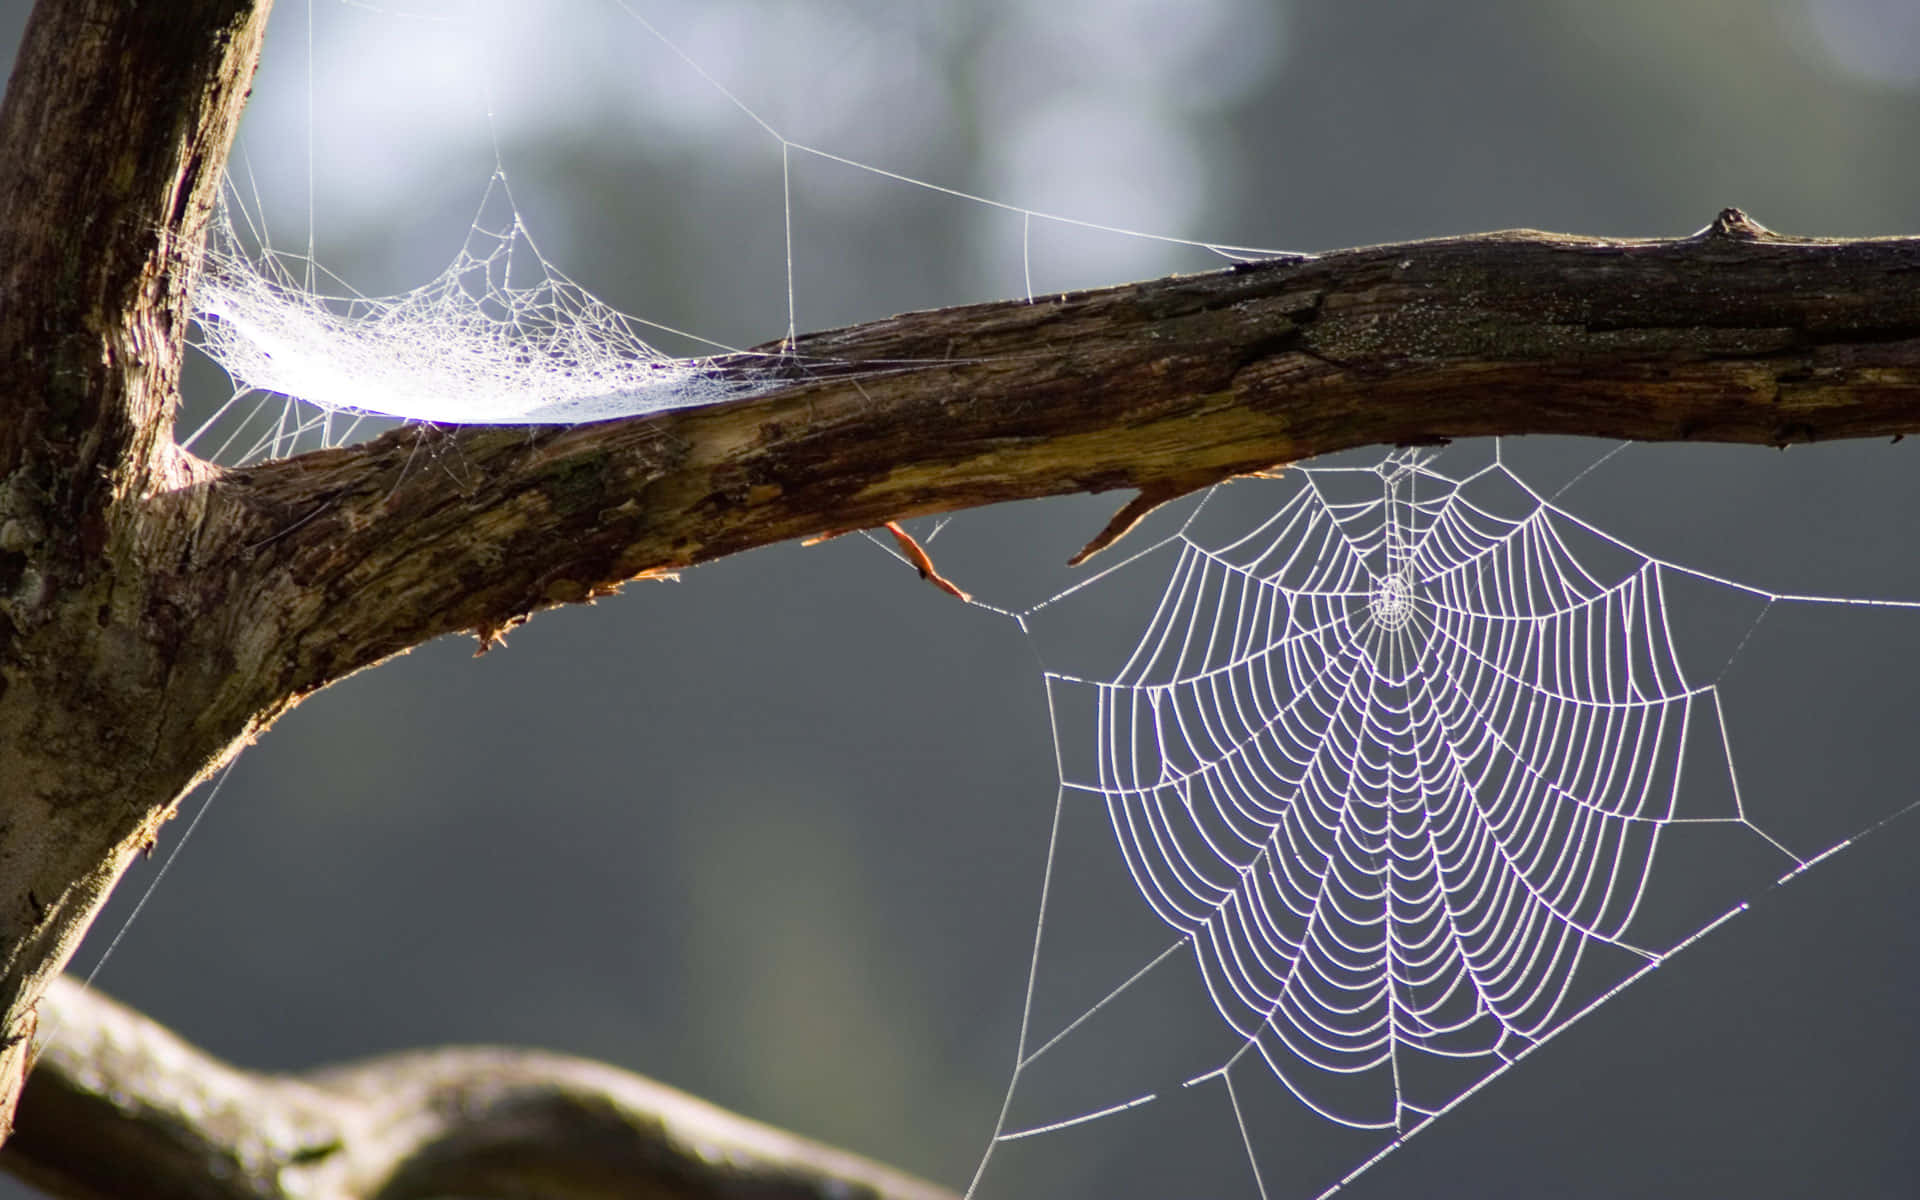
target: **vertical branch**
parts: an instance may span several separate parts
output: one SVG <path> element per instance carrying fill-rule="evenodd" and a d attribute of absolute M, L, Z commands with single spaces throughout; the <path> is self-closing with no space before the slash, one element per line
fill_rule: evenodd
<path fill-rule="evenodd" d="M 34 1005 L 49 977 L 58 972 L 127 861 L 162 817 L 180 778 L 161 788 L 142 781 L 160 769 L 151 732 L 178 645 L 168 632 L 181 619 L 158 594 L 191 523 L 172 507 L 147 503 L 193 473 L 170 439 L 190 283 L 180 264 L 195 262 L 258 55 L 270 0 L 175 0 L 162 4 L 101 0 L 46 0 L 31 16 L 0 113 L 0 1010 L 0 1131 L 9 1124 L 24 1070 Z"/>

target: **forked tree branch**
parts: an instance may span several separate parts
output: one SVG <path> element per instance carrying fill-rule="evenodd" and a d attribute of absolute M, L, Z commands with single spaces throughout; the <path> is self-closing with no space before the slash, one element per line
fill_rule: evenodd
<path fill-rule="evenodd" d="M 255 59 L 267 0 L 60 0 L 38 6 L 0 113 L 0 1131 L 12 1110 L 40 997 L 130 860 L 184 793 L 301 697 L 362 667 L 450 630 L 493 636 L 530 612 L 754 546 L 917 514 L 1075 491 L 1139 488 L 1149 502 L 1229 476 L 1348 447 L 1494 434 L 1549 433 L 1775 444 L 1920 432 L 1920 240 L 1824 241 L 1776 237 L 1731 210 L 1698 236 L 1670 241 L 1613 241 L 1519 232 L 1348 251 L 1072 295 L 909 315 L 801 339 L 793 387 L 735 404 L 576 428 L 403 430 L 362 446 L 225 472 L 174 448 L 169 436 L 192 263 Z M 259 1113 L 292 1113 L 320 1080 L 258 1093 Z M 228 1094 L 248 1081 L 174 1046 L 168 1051 Z M 245 1135 L 208 1122 L 198 1135 L 219 1145 L 284 1136 L 258 1122 Z M 322 1166 L 337 1154 L 297 1133 L 277 1144 Z"/>
<path fill-rule="evenodd" d="M 734 1198 L 764 1200 L 955 1200 L 952 1193 L 875 1163 L 727 1113 L 674 1090 L 612 1067 L 555 1054 L 480 1048 L 403 1053 L 295 1076 L 248 1072 L 219 1061 L 148 1019 L 67 978 L 51 985 L 42 1004 L 42 1025 L 57 1030 L 30 1077 L 14 1137 L 0 1155 L 0 1164 L 60 1196 L 89 1200 L 189 1196 L 210 1200 L 402 1200 L 450 1195 L 591 1200 Z"/>

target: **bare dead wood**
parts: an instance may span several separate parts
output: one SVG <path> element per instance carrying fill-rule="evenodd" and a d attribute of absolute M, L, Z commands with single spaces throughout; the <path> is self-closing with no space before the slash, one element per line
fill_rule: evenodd
<path fill-rule="evenodd" d="M 26 1091 L 15 1136 L 0 1156 L 0 1164 L 57 1195 L 90 1200 L 192 1196 L 205 1200 L 389 1200 L 451 1195 L 596 1200 L 739 1198 L 766 1200 L 955 1200 L 951 1192 L 853 1155 L 738 1117 L 664 1086 L 609 1066 L 556 1054 L 491 1048 L 456 1048 L 391 1055 L 332 1069 L 289 1075 L 243 1071 L 208 1055 L 147 1018 L 64 977 L 47 989 L 41 1016 L 59 1037 L 45 1046 Z"/>
<path fill-rule="evenodd" d="M 895 521 L 889 521 L 882 527 L 892 535 L 901 554 L 923 579 L 938 589 L 964 602 L 970 599 L 970 595 L 940 573 L 926 550 L 911 534 Z"/>
<path fill-rule="evenodd" d="M 1224 472 L 1200 473 L 1181 478 L 1157 479 L 1144 484 L 1133 498 L 1120 507 L 1106 525 L 1066 561 L 1068 566 L 1079 566 L 1121 539 L 1155 510 L 1182 497 L 1243 475 L 1254 474 L 1266 476 L 1277 475 L 1282 468 L 1277 467 L 1259 472 Z"/>

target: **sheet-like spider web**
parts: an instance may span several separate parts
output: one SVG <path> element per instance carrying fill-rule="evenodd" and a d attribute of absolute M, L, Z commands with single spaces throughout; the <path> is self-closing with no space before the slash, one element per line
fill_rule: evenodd
<path fill-rule="evenodd" d="M 640 336 L 647 327 L 677 332 L 619 312 L 586 291 L 540 253 L 514 204 L 503 171 L 496 168 L 456 258 L 435 279 L 404 294 L 380 297 L 317 291 L 324 273 L 311 258 L 270 249 L 264 231 L 231 186 L 215 216 L 195 295 L 196 345 L 234 383 L 230 398 L 181 443 L 222 462 L 246 462 L 351 440 L 364 417 L 469 424 L 571 424 L 718 403 L 754 394 L 778 381 L 778 374 L 753 355 L 738 354 L 728 363 L 663 355 Z M 249 227 L 245 238 L 235 226 L 236 216 Z"/>
<path fill-rule="evenodd" d="M 1278 1081 L 1307 1112 L 1377 1138 L 1326 1190 L 1336 1190 L 1424 1126 L 1698 936 L 1837 847 L 1806 853 L 1756 822 L 1741 797 L 1716 680 L 1766 614 L 1780 604 L 1912 605 L 1772 593 L 1667 562 L 1613 538 L 1535 492 L 1499 460 L 1456 479 L 1435 470 L 1430 453 L 1399 451 L 1374 466 L 1296 469 L 1291 496 L 1258 528 L 1218 548 L 1204 544 L 1193 522 L 1139 556 L 1171 558 L 1166 585 L 1130 654 L 1108 675 L 1047 672 L 1064 808 L 1089 801 L 1102 809 L 1134 887 L 1178 939 L 1160 956 L 1056 1032 L 1035 1029 L 1032 980 L 1009 1106 L 1027 1068 L 1149 975 L 1190 957 L 1232 1046 L 1184 1084 L 1223 1086 L 1261 1195 L 1298 1194 L 1307 1184 L 1262 1173 L 1257 1134 L 1240 1098 L 1250 1069 Z M 1653 897 L 1674 838 L 1693 850 L 1702 834 L 1758 868 L 1691 888 L 1684 901 Z M 1742 613 L 1718 657 L 1687 654 L 1668 610 L 1673 589 L 1729 598 Z M 1152 1092 L 1026 1125 L 1002 1115 L 994 1145 L 1079 1126 L 1155 1100 Z M 1039 631 L 1097 579 L 1019 615 L 1046 648 Z"/>

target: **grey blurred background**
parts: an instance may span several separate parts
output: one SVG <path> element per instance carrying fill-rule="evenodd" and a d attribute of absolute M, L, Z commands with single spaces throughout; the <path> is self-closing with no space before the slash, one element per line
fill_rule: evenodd
<path fill-rule="evenodd" d="M 1009 620 L 953 603 L 858 537 L 816 548 L 774 547 L 533 622 L 479 662 L 469 641 L 441 641 L 315 696 L 244 755 L 198 831 L 98 978 L 101 986 L 237 1063 L 287 1069 L 435 1042 L 522 1042 L 607 1059 L 762 1119 L 964 1186 L 993 1123 L 1011 1063 L 1056 785 L 1036 652 Z M 1303 251 L 1521 225 L 1606 235 L 1684 235 L 1732 203 L 1780 231 L 1826 235 L 1914 234 L 1920 226 L 1920 15 L 1907 0 L 1363 3 L 1326 0 L 632 1 L 787 137 L 923 179 L 1092 222 Z M 619 308 L 728 344 L 769 341 L 787 328 L 779 146 L 614 4 L 312 5 L 288 1 L 278 11 L 236 165 L 250 172 L 281 246 L 305 242 L 308 145 L 319 258 L 362 292 L 422 283 L 451 259 L 498 155 L 549 259 Z M 1894 825 L 1777 894 L 1615 1001 L 1354 1184 L 1355 1196 L 1907 1196 L 1919 1191 L 1915 818 Z M 1907 445 L 1767 450 L 1628 448 L 1566 493 L 1569 507 L 1651 552 L 1779 590 L 1920 599 L 1915 455 Z M 1770 622 L 1727 675 L 1728 712 L 1749 801 L 1815 848 L 1909 802 L 1920 615 L 1852 612 Z M 803 330 L 1023 292 L 1021 218 L 795 156 L 795 305 Z M 1188 1093 L 1082 1130 L 1003 1149 L 982 1196 L 1253 1197 L 1256 1189 L 1221 1097 Z M 1117 502 L 1085 497 L 961 516 L 933 544 L 942 569 L 992 604 L 1021 609 L 1074 581 L 1060 565 Z M 1071 845 L 1043 968 L 1093 994 L 1169 940 L 1112 879 L 1112 852 L 1093 836 Z M 1212 1013 L 1175 977 L 1103 1043 L 1033 1085 L 1092 1105 L 1126 1097 L 1133 1063 L 1169 1064 L 1155 1087 L 1207 1068 L 1181 1038 L 1212 1036 Z M 1204 254 L 1035 223 L 1031 267 L 1041 292 L 1216 265 Z M 1348 1143 L 1277 1116 L 1253 1131 L 1273 1200 L 1354 1162 Z M 1557 487 L 1607 446 L 1508 442 L 1509 458 Z M 137 867 L 77 960 L 89 969 L 159 865 Z M 217 375 L 196 372 L 197 409 L 225 397 Z M 0 7 L 0 41 L 14 46 L 25 5 Z M 1119 614 L 1084 635 L 1130 645 Z M 1249 520 L 1268 501 L 1235 485 Z"/>

